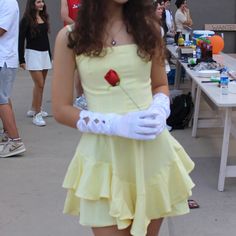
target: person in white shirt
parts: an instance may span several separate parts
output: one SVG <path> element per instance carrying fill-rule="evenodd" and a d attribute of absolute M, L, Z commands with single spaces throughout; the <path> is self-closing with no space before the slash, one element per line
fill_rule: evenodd
<path fill-rule="evenodd" d="M 172 13 L 170 9 L 170 4 L 171 0 L 164 0 L 165 15 L 166 15 L 165 19 L 167 28 L 169 30 L 166 33 L 166 42 L 167 44 L 171 44 L 174 43 L 174 37 L 176 33 L 175 29 L 175 25 L 174 20 Z"/>
<path fill-rule="evenodd" d="M 180 32 L 185 35 L 185 34 L 189 34 L 189 31 L 192 29 L 190 28 L 193 24 L 193 22 L 191 18 L 189 9 L 187 6 L 187 1 L 185 0 L 176 0 L 175 4 L 177 7 L 178 8 L 175 14 L 175 20 L 177 35 L 176 33 L 176 38 L 178 38 L 178 35 Z"/>
<path fill-rule="evenodd" d="M 16 0 L 0 0 L 0 118 L 2 122 L 3 126 L 3 131 L 1 135 L 0 142 L 1 148 L 0 153 L 0 157 L 9 157 L 24 153 L 26 150 L 24 145 L 19 136 L 11 101 L 10 98 L 14 81 L 16 77 L 16 72 L 18 65 L 18 41 L 19 19 L 19 9 L 18 4 Z"/>

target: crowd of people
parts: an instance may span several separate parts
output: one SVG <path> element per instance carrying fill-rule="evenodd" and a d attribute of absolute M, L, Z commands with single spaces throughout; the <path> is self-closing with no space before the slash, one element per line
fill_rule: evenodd
<path fill-rule="evenodd" d="M 25 146 L 21 139 L 17 127 L 13 107 L 10 99 L 14 81 L 15 81 L 17 69 L 19 67 L 29 72 L 33 82 L 32 101 L 30 105 L 30 109 L 26 112 L 26 117 L 32 117 L 32 123 L 37 126 L 46 126 L 45 118 L 48 116 L 48 112 L 43 110 L 42 105 L 44 88 L 47 76 L 48 70 L 52 68 L 52 58 L 48 34 L 50 30 L 49 17 L 44 0 L 27 0 L 23 16 L 19 20 L 19 8 L 17 0 L 1 0 L 0 3 L 0 118 L 2 122 L 2 128 L 0 132 L 0 145 L 1 143 L 0 157 L 9 157 L 24 153 L 26 150 Z M 79 0 L 61 0 L 61 14 L 64 24 L 72 24 L 76 18 L 79 6 Z M 80 97 L 82 91 L 79 82 L 77 82 L 77 96 Z"/>
<path fill-rule="evenodd" d="M 173 39 L 178 29 L 174 25 L 174 19 L 169 8 L 170 1 L 124 0 L 81 0 L 81 6 L 79 1 L 65 1 L 61 0 L 61 15 L 66 27 L 60 30 L 56 38 L 53 60 L 52 105 L 53 116 L 59 123 L 76 129 L 83 134 L 68 169 L 62 186 L 68 190 L 63 212 L 80 216 L 80 223 L 91 227 L 95 236 L 115 235 L 120 236 L 158 235 L 164 217 L 189 213 L 188 198 L 194 185 L 189 175 L 195 165 L 183 148 L 167 129 L 166 120 L 170 113 L 170 103 L 165 58 L 165 40 Z M 18 65 L 22 68 L 28 70 L 34 83 L 32 105 L 26 116 L 33 116 L 33 125 L 46 126 L 45 118 L 48 114 L 42 108 L 43 92 L 48 70 L 52 67 L 48 34 L 50 29 L 46 5 L 43 0 L 27 0 L 25 11 L 19 23 L 19 8 L 16 0 L 0 0 L 0 115 L 3 125 L 3 132 L 1 136 L 0 158 L 25 153 L 25 147 L 18 133 L 10 97 Z M 76 87 L 77 96 L 85 95 L 87 103 L 86 110 L 74 106 L 74 91 Z M 189 10 L 186 14 L 188 23 L 182 23 L 189 27 Z M 181 3 L 187 9 L 185 0 Z"/>
<path fill-rule="evenodd" d="M 171 4 L 171 0 L 154 0 L 153 2 L 156 14 L 161 21 L 162 29 L 163 27 L 163 35 L 165 39 L 167 44 L 172 44 L 176 42 L 178 38 L 180 33 L 185 36 L 185 35 L 190 33 L 193 23 L 190 12 L 189 8 L 187 6 L 187 1 L 185 0 L 176 0 L 175 4 L 177 8 L 177 9 L 174 16 L 170 8 Z"/>

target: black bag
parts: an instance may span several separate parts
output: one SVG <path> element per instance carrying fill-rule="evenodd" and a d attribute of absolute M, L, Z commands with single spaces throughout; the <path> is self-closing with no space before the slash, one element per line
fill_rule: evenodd
<path fill-rule="evenodd" d="M 191 119 L 193 114 L 194 106 L 192 99 L 191 93 L 189 92 L 190 93 L 186 94 L 179 95 L 173 98 L 172 104 L 170 106 L 171 113 L 167 120 L 167 124 L 173 128 L 174 129 L 184 129 L 189 123 Z"/>

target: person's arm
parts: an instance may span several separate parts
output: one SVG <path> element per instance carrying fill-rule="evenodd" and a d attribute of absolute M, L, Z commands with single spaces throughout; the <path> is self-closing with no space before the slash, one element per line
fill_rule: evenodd
<path fill-rule="evenodd" d="M 14 22 L 13 16 L 12 18 L 13 11 L 12 13 L 12 8 L 6 4 L 2 4 L 4 5 L 0 7 L 0 37 L 4 35 L 9 29 L 11 26 L 13 20 Z"/>
<path fill-rule="evenodd" d="M 193 23 L 192 18 L 191 20 L 190 12 L 188 8 L 184 8 L 184 10 L 187 16 L 187 20 L 183 23 L 185 26 L 191 27 Z"/>
<path fill-rule="evenodd" d="M 61 0 L 61 17 L 62 21 L 66 23 L 67 24 L 72 24 L 74 23 L 73 19 L 69 17 L 69 12 L 67 0 Z"/>
<path fill-rule="evenodd" d="M 24 18 L 23 17 L 20 23 L 19 30 L 19 38 L 18 47 L 19 59 L 19 63 L 21 68 L 25 69 L 25 60 L 24 56 L 25 48 L 25 42 L 27 30 L 28 25 L 26 19 Z"/>
<path fill-rule="evenodd" d="M 74 86 L 75 56 L 72 50 L 67 47 L 68 42 L 67 29 L 63 28 L 59 33 L 56 39 L 54 54 L 54 66 L 52 86 L 52 109 L 54 118 L 59 122 L 72 128 L 76 128 L 82 132 L 88 133 L 101 134 L 111 136 L 118 136 L 132 139 L 143 140 L 151 140 L 155 138 L 159 130 L 159 121 L 155 118 L 158 115 L 156 111 L 150 110 L 132 112 L 122 115 L 111 113 L 106 114 L 83 110 L 81 111 L 72 105 L 73 100 Z"/>
<path fill-rule="evenodd" d="M 158 113 L 157 118 L 159 121 L 159 125 L 157 135 L 158 135 L 165 129 L 166 125 L 166 120 L 170 114 L 170 104 L 169 93 L 168 82 L 165 67 L 165 63 L 160 61 L 159 57 L 160 57 L 159 53 L 157 52 L 155 56 L 154 56 L 152 60 L 151 75 L 151 83 L 152 87 L 153 99 L 152 103 L 149 109 Z"/>
<path fill-rule="evenodd" d="M 54 117 L 57 121 L 63 124 L 71 127 L 76 128 L 76 123 L 79 118 L 80 110 L 72 106 L 73 102 L 74 82 L 75 61 L 75 56 L 73 50 L 67 47 L 68 41 L 68 32 L 67 28 L 63 28 L 58 34 L 56 39 L 54 53 L 53 61 L 54 67 L 53 73 L 52 90 L 52 105 Z"/>
<path fill-rule="evenodd" d="M 4 35 L 7 31 L 4 29 L 0 27 L 0 37 Z"/>
<path fill-rule="evenodd" d="M 162 62 L 161 64 L 159 57 L 159 53 L 156 53 L 155 57 L 154 55 L 152 60 L 151 75 L 151 79 L 152 89 L 153 95 L 154 95 L 158 93 L 162 93 L 168 96 L 169 96 L 169 92 L 168 83 L 167 77 L 165 69 L 165 62 Z"/>

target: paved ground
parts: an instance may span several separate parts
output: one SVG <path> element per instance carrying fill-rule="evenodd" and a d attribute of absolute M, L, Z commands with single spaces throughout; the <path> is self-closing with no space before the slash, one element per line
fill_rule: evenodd
<path fill-rule="evenodd" d="M 65 191 L 60 187 L 68 164 L 71 159 L 79 138 L 79 133 L 75 130 L 57 124 L 52 117 L 47 118 L 47 127 L 35 127 L 31 122 L 31 118 L 26 118 L 25 114 L 31 103 L 32 83 L 27 72 L 19 71 L 13 94 L 13 103 L 15 110 L 19 129 L 27 149 L 25 156 L 5 159 L 0 159 L 0 236 L 92 236 L 90 229 L 82 227 L 78 224 L 78 219 L 75 217 L 66 216 L 61 213 L 65 196 Z M 166 221 L 162 228 L 161 236 L 235 236 L 236 212 L 236 178 L 227 179 L 226 184 L 225 192 L 219 192 L 216 190 L 218 177 L 220 148 L 221 146 L 222 130 L 207 130 L 199 132 L 199 138 L 193 139 L 191 136 L 191 129 L 171 132 L 182 144 L 196 163 L 196 167 L 192 175 L 196 185 L 194 189 L 192 198 L 196 200 L 200 205 L 200 209 L 192 210 L 190 214 L 180 217 L 171 219 L 168 225 Z M 50 89 L 50 84 L 51 76 L 49 75 L 44 98 L 44 108 L 51 113 Z M 232 157 L 236 152 L 236 142 L 232 139 L 230 153 Z M 234 158 L 230 158 L 232 162 L 236 161 Z M 170 234 L 167 226 L 170 225 Z"/>

